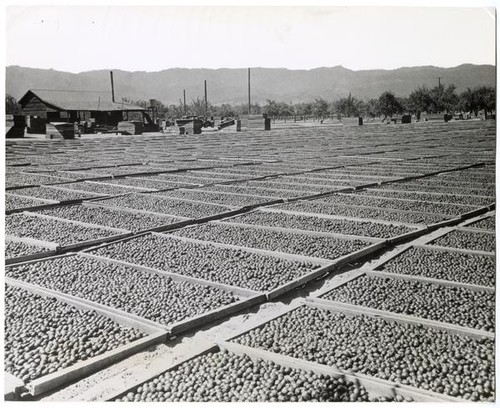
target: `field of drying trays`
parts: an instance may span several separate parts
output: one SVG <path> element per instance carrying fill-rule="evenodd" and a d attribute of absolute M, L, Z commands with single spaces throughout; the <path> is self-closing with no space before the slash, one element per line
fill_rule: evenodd
<path fill-rule="evenodd" d="M 402 125 L 337 126 L 186 136 L 118 136 L 73 140 L 8 140 L 6 144 L 5 301 L 5 398 L 18 400 L 83 401 L 495 401 L 495 121 L 458 121 L 449 123 L 421 123 Z"/>

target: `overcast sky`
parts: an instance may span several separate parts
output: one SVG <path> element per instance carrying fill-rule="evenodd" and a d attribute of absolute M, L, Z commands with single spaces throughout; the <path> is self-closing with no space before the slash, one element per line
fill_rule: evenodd
<path fill-rule="evenodd" d="M 452 67 L 463 63 L 495 64 L 495 30 L 494 9 L 470 8 L 316 7 L 121 7 L 9 6 L 7 10 L 6 64 L 74 72 L 98 69 L 120 69 L 134 71 L 155 71 L 175 67 L 197 68 L 246 67 L 278 67 L 301 69 L 340 65 L 354 70 L 380 68 L 391 69 L 406 66 L 433 65 L 443 67 Z"/>

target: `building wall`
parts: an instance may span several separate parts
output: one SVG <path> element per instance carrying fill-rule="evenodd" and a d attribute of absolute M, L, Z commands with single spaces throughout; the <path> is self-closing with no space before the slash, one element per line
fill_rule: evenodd
<path fill-rule="evenodd" d="M 48 106 L 37 97 L 34 94 L 29 101 L 22 108 L 22 114 L 29 116 L 36 116 L 40 118 L 47 118 L 47 112 L 57 112 L 57 110 L 52 108 Z"/>
<path fill-rule="evenodd" d="M 123 120 L 123 113 L 120 111 L 95 111 L 91 112 L 91 117 L 95 118 L 97 124 L 101 124 L 111 126 L 116 126 L 119 122 Z"/>

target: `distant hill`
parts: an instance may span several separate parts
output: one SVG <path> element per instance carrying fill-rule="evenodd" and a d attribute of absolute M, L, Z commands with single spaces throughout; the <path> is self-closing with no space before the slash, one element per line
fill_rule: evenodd
<path fill-rule="evenodd" d="M 479 65 L 466 64 L 451 68 L 441 68 L 430 66 L 403 68 L 392 70 L 371 70 L 353 71 L 340 66 L 307 70 L 291 70 L 279 68 L 251 68 L 251 89 L 253 102 L 262 103 L 269 99 L 286 102 L 300 102 L 311 101 L 320 96 L 331 102 L 350 93 L 360 98 L 378 97 L 383 91 L 390 90 L 399 96 L 407 96 L 413 89 L 424 84 L 431 87 L 436 86 L 440 77 L 443 84 L 455 84 L 459 92 L 468 87 L 473 87 L 482 85 L 495 86 L 495 67 L 491 65 Z M 154 98 L 168 104 L 178 103 L 185 89 L 188 103 L 197 97 L 204 98 L 203 81 L 207 79 L 208 97 L 211 104 L 232 103 L 247 103 L 247 69 L 186 69 L 176 68 L 155 72 L 131 72 L 114 70 L 115 95 L 118 102 L 123 96 L 135 100 L 146 100 Z M 29 89 L 43 89 L 110 90 L 109 70 L 92 71 L 75 74 L 50 70 L 8 66 L 6 70 L 6 92 L 18 99 Z"/>

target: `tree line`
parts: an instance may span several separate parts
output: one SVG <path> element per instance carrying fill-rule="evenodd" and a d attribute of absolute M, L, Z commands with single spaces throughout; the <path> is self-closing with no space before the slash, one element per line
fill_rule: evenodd
<path fill-rule="evenodd" d="M 262 111 L 272 116 L 313 116 L 319 118 L 324 118 L 329 116 L 344 117 L 354 117 L 361 116 L 369 118 L 376 118 L 381 117 L 385 118 L 400 114 L 415 114 L 419 120 L 422 113 L 432 114 L 462 112 L 467 112 L 477 117 L 481 110 L 491 114 L 496 108 L 495 104 L 496 98 L 494 88 L 485 86 L 468 88 L 458 95 L 454 85 L 446 86 L 441 84 L 433 88 L 422 86 L 416 89 L 407 97 L 399 97 L 389 91 L 384 92 L 377 98 L 372 98 L 364 100 L 350 94 L 330 103 L 321 97 L 312 102 L 293 104 L 289 104 L 268 100 Z"/>
<path fill-rule="evenodd" d="M 461 112 L 466 112 L 477 117 L 482 110 L 490 114 L 496 110 L 495 102 L 495 88 L 484 86 L 469 88 L 459 94 L 454 85 L 447 85 L 440 84 L 432 89 L 424 85 L 412 91 L 408 97 L 399 97 L 390 91 L 383 92 L 378 98 L 372 98 L 364 100 L 350 94 L 335 101 L 330 102 L 322 98 L 316 98 L 313 102 L 290 103 L 268 100 L 264 105 L 251 104 L 251 114 L 266 114 L 272 117 L 313 117 L 320 120 L 325 118 L 334 116 L 338 118 L 347 117 L 386 118 L 401 114 L 411 114 L 420 119 L 422 113 L 433 114 Z M 160 117 L 173 118 L 189 115 L 196 116 L 231 117 L 242 116 L 248 114 L 248 104 L 228 104 L 214 105 L 208 102 L 207 107 L 203 99 L 197 98 L 185 106 L 180 100 L 178 104 L 165 105 L 158 101 L 126 101 L 148 108 L 153 104 Z"/>
<path fill-rule="evenodd" d="M 316 98 L 313 102 L 289 103 L 267 100 L 265 105 L 251 104 L 251 114 L 266 114 L 272 117 L 313 117 L 320 120 L 334 116 L 338 118 L 362 116 L 368 118 L 386 118 L 401 114 L 414 114 L 419 120 L 422 113 L 432 114 L 462 112 L 466 112 L 477 117 L 481 110 L 490 115 L 496 108 L 496 99 L 494 87 L 482 86 L 468 89 L 458 94 L 454 85 L 439 85 L 430 89 L 424 85 L 417 88 L 407 97 L 399 97 L 390 91 L 383 92 L 378 98 L 361 99 L 351 94 L 330 102 L 322 98 Z M 153 109 L 157 118 L 178 118 L 184 116 L 231 117 L 242 116 L 248 114 L 248 104 L 228 104 L 214 105 L 209 102 L 205 106 L 205 101 L 200 98 L 193 99 L 190 103 L 185 105 L 179 100 L 179 104 L 172 104 L 168 105 L 156 100 L 145 101 L 145 100 L 134 101 L 129 98 L 122 98 L 123 103 L 133 104 L 148 109 Z M 18 114 L 21 110 L 16 100 L 11 95 L 6 94 L 6 114 Z"/>

